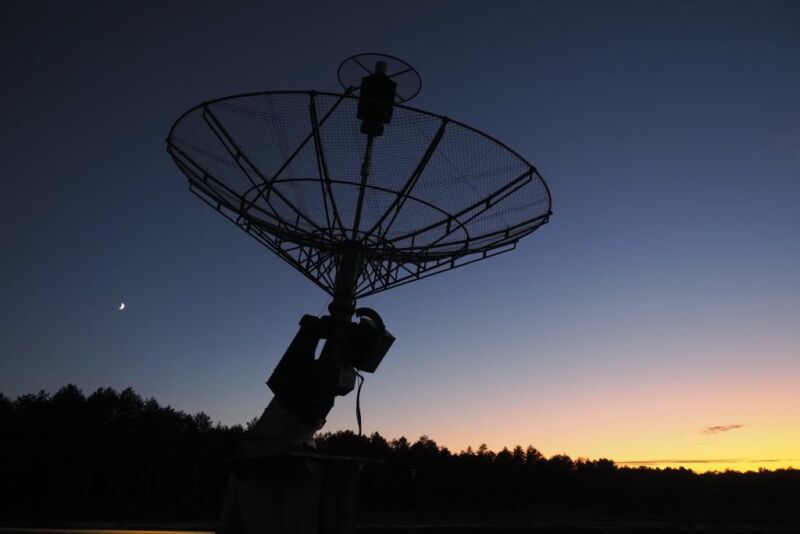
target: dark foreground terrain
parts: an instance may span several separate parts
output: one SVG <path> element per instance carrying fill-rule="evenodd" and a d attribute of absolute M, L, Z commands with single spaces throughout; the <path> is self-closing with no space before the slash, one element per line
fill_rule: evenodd
<path fill-rule="evenodd" d="M 474 534 L 553 533 L 579 534 L 586 533 L 696 533 L 796 533 L 799 529 L 789 526 L 770 526 L 725 522 L 672 521 L 667 519 L 647 518 L 552 517 L 535 520 L 496 520 L 450 521 L 444 520 L 421 522 L 398 521 L 390 522 L 364 522 L 357 527 L 356 534 L 445 534 L 465 532 Z M 135 524 L 123 528 L 119 525 L 91 524 L 81 527 L 74 524 L 72 528 L 12 527 L 0 528 L 0 534 L 213 534 L 214 525 L 193 525 L 182 523 L 178 524 L 157 525 Z"/>
<path fill-rule="evenodd" d="M 573 459 L 563 454 L 547 458 L 531 446 L 493 452 L 484 447 L 453 453 L 425 436 L 412 443 L 404 438 L 388 441 L 375 432 L 370 437 L 340 432 L 318 436 L 319 452 L 376 459 L 363 469 L 360 485 L 359 514 L 361 532 L 745 532 L 800 532 L 800 471 L 792 469 L 752 472 L 695 473 L 687 469 L 621 468 L 609 460 Z M 0 527 L 138 528 L 192 530 L 211 530 L 218 515 L 228 474 L 228 464 L 247 429 L 215 425 L 202 413 L 192 416 L 160 405 L 155 399 L 143 400 L 131 389 L 119 392 L 103 387 L 87 397 L 74 386 L 66 386 L 53 395 L 41 393 L 11 400 L 0 393 Z"/>

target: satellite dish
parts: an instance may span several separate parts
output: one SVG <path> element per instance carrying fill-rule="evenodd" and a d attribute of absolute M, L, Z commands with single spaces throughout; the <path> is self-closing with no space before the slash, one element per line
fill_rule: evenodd
<path fill-rule="evenodd" d="M 168 153 L 188 179 L 190 190 L 333 297 L 327 317 L 304 316 L 296 335 L 267 383 L 275 396 L 242 444 L 243 461 L 291 450 L 295 456 L 313 445 L 313 433 L 321 428 L 337 397 L 362 386 L 363 378 L 359 371 L 374 372 L 395 339 L 374 309 L 357 308 L 355 300 L 514 249 L 519 240 L 547 223 L 551 214 L 551 195 L 541 175 L 529 161 L 490 135 L 450 118 L 403 105 L 421 89 L 420 75 L 404 60 L 381 54 L 357 54 L 342 62 L 337 73 L 344 92 L 274 91 L 235 95 L 205 102 L 183 113 L 173 125 L 166 140 Z M 240 485 L 234 469 L 219 524 L 234 530 L 244 516 L 261 518 L 257 531 L 272 531 L 272 524 L 281 525 L 286 513 L 278 509 L 265 512 L 259 494 L 248 484 Z M 267 477 L 266 471 L 253 468 L 248 476 Z M 357 422 L 361 433 L 360 402 L 356 399 Z M 323 339 L 325 344 L 317 359 L 315 349 Z M 250 496 L 237 504 L 238 494 Z"/>
<path fill-rule="evenodd" d="M 174 124 L 167 137 L 167 149 L 197 195 L 332 296 L 336 296 L 338 283 L 351 301 L 514 249 L 518 241 L 548 222 L 551 212 L 551 194 L 542 176 L 529 161 L 493 137 L 453 119 L 393 102 L 387 104 L 391 118 L 380 135 L 364 134 L 359 108 L 372 100 L 355 95 L 356 85 L 341 94 L 310 91 L 275 91 L 235 95 L 205 102 L 184 113 Z M 397 59 L 386 55 L 362 54 L 346 59 L 339 68 L 340 75 L 353 64 L 368 73 L 367 60 Z M 397 58 L 398 74 L 412 67 Z M 344 266 L 354 271 L 343 280 L 340 275 Z"/>

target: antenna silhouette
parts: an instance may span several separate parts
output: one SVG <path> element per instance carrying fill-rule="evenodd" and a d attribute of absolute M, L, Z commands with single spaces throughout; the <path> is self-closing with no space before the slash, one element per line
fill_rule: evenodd
<path fill-rule="evenodd" d="M 180 115 L 167 136 L 167 150 L 189 181 L 190 190 L 333 297 L 326 317 L 305 316 L 295 337 L 267 383 L 275 396 L 239 452 L 242 460 L 259 461 L 302 457 L 311 462 L 314 432 L 322 427 L 336 397 L 354 390 L 359 371 L 374 372 L 394 341 L 376 311 L 355 306 L 359 299 L 515 249 L 518 240 L 547 223 L 552 212 L 550 191 L 534 165 L 493 137 L 458 121 L 403 104 L 420 93 L 422 79 L 413 67 L 397 57 L 370 53 L 353 55 L 341 63 L 336 74 L 344 92 L 274 91 L 236 95 L 207 101 Z M 257 470 L 250 465 L 234 469 L 222 521 L 229 528 L 251 512 L 245 503 L 260 491 L 276 491 L 277 477 L 255 476 Z M 275 527 L 276 518 L 286 517 L 286 508 L 275 508 L 253 524 L 255 529 L 271 528 L 279 532 L 312 532 L 314 527 Z M 319 358 L 314 357 L 319 341 L 326 340 Z M 319 516 L 322 526 L 334 520 Z"/>

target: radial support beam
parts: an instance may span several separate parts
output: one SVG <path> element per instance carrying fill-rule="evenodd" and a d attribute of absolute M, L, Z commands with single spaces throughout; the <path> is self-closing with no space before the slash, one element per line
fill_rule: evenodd
<path fill-rule="evenodd" d="M 366 235 L 372 235 L 376 230 L 380 231 L 381 226 L 387 217 L 394 211 L 391 219 L 381 234 L 381 240 L 385 238 L 396 218 L 417 182 L 422 174 L 444 135 L 447 123 L 447 119 L 443 119 L 440 126 L 413 172 L 396 198 Z"/>

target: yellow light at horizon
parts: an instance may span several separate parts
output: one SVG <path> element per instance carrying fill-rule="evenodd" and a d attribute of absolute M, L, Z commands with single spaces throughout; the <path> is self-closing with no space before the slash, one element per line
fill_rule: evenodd
<path fill-rule="evenodd" d="M 621 465 L 684 468 L 697 472 L 770 470 L 800 467 L 800 379 L 794 374 L 769 375 L 738 374 L 697 377 L 693 380 L 671 380 L 667 377 L 655 377 L 651 380 L 611 387 L 585 387 L 578 383 L 565 387 L 560 395 L 548 397 L 546 405 L 536 392 L 505 391 L 504 396 L 514 400 L 504 405 L 498 399 L 485 400 L 485 409 L 470 415 L 474 425 L 456 424 L 457 414 L 452 414 L 453 423 L 440 427 L 441 433 L 432 437 L 455 452 L 471 447 L 475 450 L 484 441 L 491 450 L 532 445 L 548 457 L 557 454 L 566 454 L 573 458 L 610 459 Z"/>

